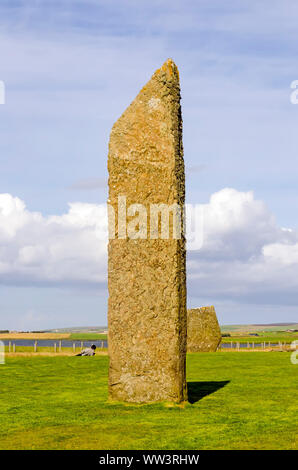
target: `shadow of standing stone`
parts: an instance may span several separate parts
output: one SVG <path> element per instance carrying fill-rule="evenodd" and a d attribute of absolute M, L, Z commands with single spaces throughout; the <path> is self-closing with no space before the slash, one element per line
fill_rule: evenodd
<path fill-rule="evenodd" d="M 226 385 L 230 383 L 230 381 L 226 380 L 228 381 L 224 381 L 196 382 L 187 382 L 188 392 L 188 401 L 192 404 L 193 404 L 199 401 L 206 396 L 207 396 L 226 386 Z"/>

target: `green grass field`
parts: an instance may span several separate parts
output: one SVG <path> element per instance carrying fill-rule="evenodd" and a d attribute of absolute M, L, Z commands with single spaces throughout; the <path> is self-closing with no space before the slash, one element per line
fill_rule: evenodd
<path fill-rule="evenodd" d="M 247 333 L 255 332 L 262 333 L 272 333 L 270 332 L 285 333 L 289 329 L 298 329 L 298 323 L 288 323 L 280 324 L 255 324 L 233 325 L 221 325 L 221 331 L 224 333 L 228 332 L 237 333 L 242 333 L 240 334 Z"/>
<path fill-rule="evenodd" d="M 258 332 L 258 336 L 251 336 L 243 334 L 241 335 L 231 334 L 231 337 L 223 337 L 222 340 L 223 343 L 238 342 L 244 343 L 251 342 L 260 343 L 265 341 L 267 343 L 269 342 L 276 343 L 280 342 L 289 344 L 294 341 L 298 341 L 298 333 L 274 332 Z"/>
<path fill-rule="evenodd" d="M 0 365 L 0 378 L 1 398 L 0 403 L 1 449 L 297 449 L 297 426 L 298 404 L 297 393 L 298 365 L 291 365 L 290 354 L 285 352 L 233 353 L 218 352 L 187 355 L 187 375 L 190 403 L 181 406 L 166 404 L 136 405 L 112 404 L 107 402 L 107 384 L 108 356 L 98 356 L 94 358 L 66 357 L 7 357 L 5 365 Z"/>

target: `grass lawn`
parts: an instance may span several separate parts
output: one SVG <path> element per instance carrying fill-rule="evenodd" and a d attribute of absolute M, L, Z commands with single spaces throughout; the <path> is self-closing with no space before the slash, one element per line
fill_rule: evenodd
<path fill-rule="evenodd" d="M 168 404 L 130 405 L 107 403 L 107 382 L 108 356 L 98 356 L 94 358 L 66 357 L 7 357 L 5 365 L 0 365 L 0 382 L 1 398 L 0 403 L 1 449 L 298 449 L 297 430 L 298 400 L 297 395 L 298 365 L 291 365 L 289 353 L 238 352 L 232 353 L 218 352 L 189 354 L 187 361 L 187 375 L 190 403 L 181 406 Z"/>

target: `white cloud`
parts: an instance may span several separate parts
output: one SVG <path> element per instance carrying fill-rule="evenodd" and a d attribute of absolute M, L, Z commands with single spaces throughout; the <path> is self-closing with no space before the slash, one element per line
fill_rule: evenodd
<path fill-rule="evenodd" d="M 242 192 L 229 188 L 225 188 L 211 196 L 209 203 L 204 206 L 204 242 L 201 250 L 196 252 L 189 252 L 188 258 L 188 290 L 190 295 L 201 296 L 210 299 L 213 303 L 220 299 L 234 300 L 245 303 L 276 304 L 295 304 L 298 300 L 298 233 L 293 230 L 279 227 L 273 215 L 263 202 L 255 199 L 253 192 Z"/>
<path fill-rule="evenodd" d="M 0 199 L 0 278 L 2 282 L 35 284 L 42 283 L 96 283 L 105 282 L 106 276 L 106 236 L 107 226 L 105 205 L 74 203 L 69 204 L 69 212 L 60 216 L 53 216 L 43 217 L 40 213 L 27 211 L 23 201 L 8 194 L 1 194 Z"/>
<path fill-rule="evenodd" d="M 264 246 L 263 251 L 264 256 L 267 260 L 273 264 L 276 264 L 282 266 L 298 265 L 298 243 L 292 244 L 291 245 L 279 243 L 274 243 Z"/>
<path fill-rule="evenodd" d="M 260 254 L 264 245 L 275 241 L 290 234 L 289 232 L 282 232 L 277 225 L 273 216 L 262 201 L 255 200 L 252 191 L 246 192 L 240 192 L 231 188 L 226 188 L 211 195 L 209 204 L 204 206 L 204 243 L 201 252 L 201 256 L 210 259 L 229 259 L 230 261 L 240 259 L 248 259 Z"/>

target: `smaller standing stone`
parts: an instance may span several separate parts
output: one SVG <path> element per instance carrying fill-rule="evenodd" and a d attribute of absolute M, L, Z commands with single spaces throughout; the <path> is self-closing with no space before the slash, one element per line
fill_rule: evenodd
<path fill-rule="evenodd" d="M 221 333 L 214 306 L 209 306 L 193 309 L 189 309 L 187 312 L 187 352 L 215 352 L 221 342 Z"/>

